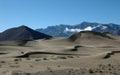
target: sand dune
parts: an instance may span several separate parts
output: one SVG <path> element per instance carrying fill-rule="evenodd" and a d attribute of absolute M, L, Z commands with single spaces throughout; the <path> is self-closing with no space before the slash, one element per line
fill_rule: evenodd
<path fill-rule="evenodd" d="M 120 60 L 118 60 L 119 56 L 120 46 L 119 48 L 120 42 L 120 41 L 118 37 L 116 36 L 107 35 L 93 32 L 85 31 L 87 32 L 83 32 L 75 34 L 68 38 L 56 38 L 36 40 L 26 41 L 0 41 L 0 75 L 15 75 L 18 73 L 20 73 L 20 75 L 24 75 L 26 73 L 35 75 L 39 74 L 44 75 L 52 75 L 48 71 L 55 73 L 54 75 L 70 75 L 72 74 L 77 75 L 81 74 L 82 75 L 98 75 L 96 74 L 102 75 L 104 74 L 115 75 L 115 72 L 113 68 L 108 72 L 110 73 L 106 72 L 109 71 L 107 69 L 111 67 L 107 66 L 106 65 L 110 64 L 118 70 L 120 68 L 116 67 L 116 66 L 120 65 Z M 105 56 L 109 55 L 110 52 L 110 58 L 104 59 Z M 98 66 L 101 65 L 105 68 L 104 69 L 100 69 L 102 68 Z M 68 71 L 70 71 L 70 74 L 68 74 Z M 86 70 L 79 70 L 81 69 L 85 69 Z M 116 53 L 115 53 L 117 50 L 117 56 Z M 92 71 L 89 70 L 92 69 Z M 105 70 L 105 71 L 102 70 L 106 69 Z M 96 70 L 99 69 L 98 71 Z M 119 72 L 118 75 L 120 74 Z"/>

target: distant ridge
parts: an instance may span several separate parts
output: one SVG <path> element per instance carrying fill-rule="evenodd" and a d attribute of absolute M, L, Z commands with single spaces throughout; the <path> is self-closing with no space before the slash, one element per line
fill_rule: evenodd
<path fill-rule="evenodd" d="M 82 23 L 74 25 L 68 25 L 62 24 L 54 26 L 49 26 L 46 28 L 37 29 L 36 31 L 37 31 L 50 35 L 54 37 L 68 37 L 76 33 L 83 31 L 88 31 L 86 30 L 97 32 L 103 33 L 106 32 L 112 33 L 110 34 L 120 36 L 120 25 L 118 24 L 111 23 L 107 24 L 98 23 L 94 22 L 82 22 Z"/>
<path fill-rule="evenodd" d="M 13 41 L 20 40 L 32 40 L 43 39 L 47 39 L 53 37 L 40 32 L 38 32 L 24 25 L 22 25 L 22 26 L 9 29 L 1 33 L 0 34 L 0 41 L 10 41 L 15 40 Z"/>

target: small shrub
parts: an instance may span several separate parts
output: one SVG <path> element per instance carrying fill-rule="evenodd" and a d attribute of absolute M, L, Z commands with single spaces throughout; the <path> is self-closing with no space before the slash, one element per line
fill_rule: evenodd
<path fill-rule="evenodd" d="M 111 64 L 108 64 L 108 66 L 111 66 Z"/>
<path fill-rule="evenodd" d="M 47 60 L 47 58 L 43 58 L 43 60 Z"/>
<path fill-rule="evenodd" d="M 7 63 L 5 61 L 1 61 L 1 63 Z"/>
<path fill-rule="evenodd" d="M 110 67 L 109 70 L 112 70 Z"/>
<path fill-rule="evenodd" d="M 95 72 L 91 69 L 89 69 L 89 73 L 93 73 Z"/>
<path fill-rule="evenodd" d="M 21 54 L 24 54 L 24 52 L 21 52 Z"/>
<path fill-rule="evenodd" d="M 18 59 L 14 59 L 14 61 L 22 61 L 22 59 L 20 58 Z"/>
<path fill-rule="evenodd" d="M 58 67 L 61 67 L 59 64 Z"/>
<path fill-rule="evenodd" d="M 30 65 L 31 68 L 34 68 L 32 67 L 34 66 Z"/>
<path fill-rule="evenodd" d="M 99 73 L 103 73 L 104 72 L 100 70 Z"/>

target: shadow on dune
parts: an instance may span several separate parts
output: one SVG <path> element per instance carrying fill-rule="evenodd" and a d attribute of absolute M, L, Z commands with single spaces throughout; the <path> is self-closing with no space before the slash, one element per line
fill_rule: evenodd
<path fill-rule="evenodd" d="M 0 53 L 0 55 L 6 54 L 8 53 Z"/>
<path fill-rule="evenodd" d="M 77 54 L 69 54 L 65 53 L 67 54 L 63 53 L 59 53 L 47 52 L 29 52 L 23 55 L 17 56 L 15 57 L 17 58 L 25 58 L 31 56 L 29 55 L 41 54 L 54 55 L 79 55 Z"/>
<path fill-rule="evenodd" d="M 107 53 L 105 57 L 104 58 L 104 59 L 108 59 L 109 58 L 113 55 L 117 53 L 120 53 L 120 51 L 112 51 L 109 53 Z"/>

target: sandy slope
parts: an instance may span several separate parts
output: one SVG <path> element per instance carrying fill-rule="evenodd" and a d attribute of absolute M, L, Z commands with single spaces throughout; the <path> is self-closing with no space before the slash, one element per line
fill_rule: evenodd
<path fill-rule="evenodd" d="M 27 41 L 26 42 L 20 41 L 4 41 L 0 42 L 0 75 L 11 75 L 12 72 L 26 72 L 35 73 L 41 71 L 46 71 L 51 69 L 56 72 L 58 71 L 56 70 L 62 71 L 61 73 L 70 69 L 75 69 L 86 68 L 86 69 L 90 68 L 94 68 L 98 65 L 100 64 L 107 65 L 107 64 L 120 65 L 119 54 L 120 53 L 112 55 L 110 58 L 105 59 L 103 58 L 107 55 L 106 54 L 112 51 L 118 51 L 120 50 L 119 43 L 120 45 L 119 38 L 117 37 L 112 37 L 116 39 L 112 39 L 108 38 L 98 35 L 91 34 L 85 33 L 80 34 L 82 35 L 77 35 L 77 37 L 75 38 L 54 38 L 47 40 L 41 39 L 43 40 Z M 26 54 L 28 54 L 29 55 L 23 58 L 15 58 L 18 56 L 22 56 Z M 33 53 L 36 52 L 45 52 L 40 54 Z M 56 75 L 60 75 L 62 74 L 58 74 Z M 84 74 L 82 75 L 86 75 L 88 74 Z M 23 43 L 22 44 L 22 45 L 19 44 Z M 43 75 L 45 75 L 44 72 Z M 49 75 L 49 73 L 47 74 Z M 2 54 L 3 53 L 5 54 Z"/>

